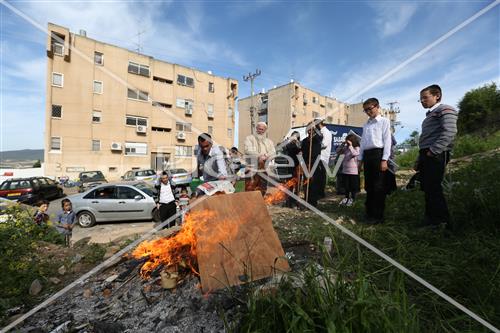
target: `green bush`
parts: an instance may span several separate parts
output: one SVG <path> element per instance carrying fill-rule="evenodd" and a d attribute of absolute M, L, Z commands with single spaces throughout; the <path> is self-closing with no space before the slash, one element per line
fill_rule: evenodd
<path fill-rule="evenodd" d="M 32 300 L 29 295 L 28 290 L 33 280 L 39 278 L 43 278 L 44 272 L 44 267 L 40 266 L 37 257 L 37 242 L 41 241 L 62 244 L 64 241 L 63 237 L 53 228 L 49 226 L 40 226 L 35 224 L 30 211 L 23 210 L 18 206 L 8 207 L 5 213 L 9 218 L 4 223 L 0 223 L 0 266 L 2 270 L 0 281 L 0 322 L 2 318 L 5 310 L 22 303 L 26 304 L 30 304 Z"/>
<path fill-rule="evenodd" d="M 453 158 L 456 158 L 474 154 L 484 152 L 495 149 L 500 147 L 500 131 L 497 131 L 493 133 L 473 134 L 467 134 L 458 136 L 453 149 L 452 154 Z"/>
<path fill-rule="evenodd" d="M 399 165 L 399 167 L 404 169 L 413 168 L 418 156 L 419 151 L 418 147 L 414 147 L 407 151 L 407 152 L 397 155 L 395 159 L 397 164 Z"/>

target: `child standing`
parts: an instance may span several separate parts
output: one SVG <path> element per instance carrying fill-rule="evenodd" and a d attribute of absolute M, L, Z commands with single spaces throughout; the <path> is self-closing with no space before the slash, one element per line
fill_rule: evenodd
<path fill-rule="evenodd" d="M 72 230 L 74 226 L 76 218 L 75 214 L 72 209 L 72 202 L 68 199 L 63 199 L 61 203 L 62 209 L 57 215 L 57 221 L 56 230 L 60 233 L 65 236 L 65 245 L 69 248 L 70 244 L 72 234 Z"/>
<path fill-rule="evenodd" d="M 190 200 L 188 193 L 187 188 L 182 188 L 181 192 L 178 199 L 178 203 L 179 209 L 182 213 L 181 218 L 181 223 L 184 222 L 184 218 L 186 211 L 187 213 L 187 208 L 189 204 L 189 200 Z"/>
<path fill-rule="evenodd" d="M 340 152 L 344 154 L 344 159 L 342 163 L 342 173 L 344 178 L 345 192 L 345 197 L 340 203 L 340 205 L 352 206 L 355 200 L 356 193 L 360 192 L 359 191 L 360 184 L 358 168 L 358 155 L 360 154 L 359 141 L 355 134 L 349 134 L 346 138 L 342 152 Z"/>
<path fill-rule="evenodd" d="M 47 223 L 49 219 L 49 215 L 46 213 L 48 209 L 49 205 L 49 201 L 45 200 L 41 200 L 38 204 L 39 207 L 37 211 L 34 215 L 34 220 L 35 224 L 39 225 L 43 225 Z"/>

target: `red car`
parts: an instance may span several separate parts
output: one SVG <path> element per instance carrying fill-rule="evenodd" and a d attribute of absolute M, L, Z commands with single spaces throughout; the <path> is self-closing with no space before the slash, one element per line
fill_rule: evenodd
<path fill-rule="evenodd" d="M 30 204 L 35 204 L 41 200 L 49 200 L 59 198 L 63 196 L 63 190 L 54 180 L 44 177 L 32 177 L 28 178 L 16 178 L 5 180 L 0 186 L 0 197 L 4 197 L 10 200 L 16 200 L 23 203 Z"/>

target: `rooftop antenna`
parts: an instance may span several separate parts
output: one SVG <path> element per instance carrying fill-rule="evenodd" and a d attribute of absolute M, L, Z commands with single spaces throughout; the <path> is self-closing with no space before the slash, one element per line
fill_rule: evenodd
<path fill-rule="evenodd" d="M 137 39 L 137 43 L 135 43 L 136 47 L 136 49 L 135 49 L 137 53 L 142 53 L 143 49 L 143 47 L 141 41 L 141 35 L 142 35 L 147 31 L 145 30 L 141 30 L 143 31 L 139 31 L 136 35 Z"/>

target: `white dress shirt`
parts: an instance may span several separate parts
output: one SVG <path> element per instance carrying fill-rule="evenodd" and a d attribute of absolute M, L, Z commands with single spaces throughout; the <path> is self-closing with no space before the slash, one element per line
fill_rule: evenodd
<path fill-rule="evenodd" d="M 328 165 L 330 157 L 331 152 L 332 140 L 332 134 L 330 130 L 325 126 L 324 125 L 321 129 L 321 134 L 323 135 L 322 146 L 322 147 L 326 147 L 325 148 L 321 150 L 321 161 L 322 161 Z"/>
<path fill-rule="evenodd" d="M 367 122 L 363 127 L 363 131 L 360 146 L 360 151 L 359 160 L 363 160 L 364 151 L 376 148 L 383 148 L 382 160 L 388 160 L 391 153 L 391 146 L 392 142 L 391 138 L 390 123 L 389 119 L 385 118 L 379 115 L 374 118 L 369 118 Z"/>
<path fill-rule="evenodd" d="M 442 102 L 439 102 L 437 103 L 433 106 L 430 108 L 429 108 L 428 112 L 432 112 L 433 111 L 442 104 L 440 103 Z"/>
<path fill-rule="evenodd" d="M 170 184 L 171 183 L 167 183 L 166 185 L 160 182 L 160 188 L 159 203 L 167 204 L 175 200 Z"/>

